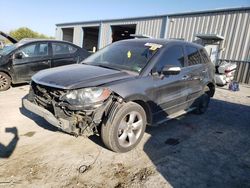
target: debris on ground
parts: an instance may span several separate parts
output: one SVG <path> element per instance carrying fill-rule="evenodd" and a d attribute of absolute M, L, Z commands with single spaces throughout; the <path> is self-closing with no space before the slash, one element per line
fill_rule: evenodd
<path fill-rule="evenodd" d="M 121 167 L 116 171 L 114 176 L 116 177 L 118 181 L 116 185 L 115 184 L 115 188 L 120 188 L 133 187 L 133 185 L 142 185 L 147 181 L 149 177 L 155 173 L 155 169 L 154 171 L 152 167 L 147 167 L 139 169 L 134 173 L 133 174 L 133 170 L 125 168 L 122 164 L 119 164 L 117 165 Z"/>
<path fill-rule="evenodd" d="M 35 136 L 33 135 L 37 132 L 33 131 L 30 131 L 32 132 L 28 132 L 20 136 L 23 136 L 30 137 Z"/>
<path fill-rule="evenodd" d="M 22 109 L 21 99 L 27 94 L 29 87 L 24 85 L 24 90 L 14 87 L 7 91 L 0 93 L 0 115 L 1 119 L 0 134 L 0 145 L 14 151 L 8 158 L 0 158 L 0 187 L 72 187 L 95 188 L 114 187 L 118 188 L 143 187 L 147 188 L 156 187 L 193 187 L 194 184 L 198 187 L 250 187 L 250 131 L 249 126 L 250 118 L 249 114 L 250 106 L 250 87 L 246 85 L 240 85 L 240 92 L 229 92 L 228 87 L 216 88 L 215 96 L 211 99 L 208 111 L 200 117 L 191 113 L 176 120 L 170 121 L 165 124 L 147 129 L 142 141 L 135 150 L 125 153 L 115 153 L 105 148 L 99 139 L 80 137 L 76 138 L 62 133 L 41 118 Z M 4 130 L 9 127 L 13 127 L 14 125 L 18 131 L 19 138 L 15 148 L 11 142 L 14 136 Z M 4 151 L 0 149 L 0 154 Z"/>

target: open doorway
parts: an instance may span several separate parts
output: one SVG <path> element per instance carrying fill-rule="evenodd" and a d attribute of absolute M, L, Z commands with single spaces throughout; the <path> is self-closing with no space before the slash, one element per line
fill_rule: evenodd
<path fill-rule="evenodd" d="M 209 56 L 213 64 L 217 65 L 219 62 L 218 63 L 219 54 L 222 49 L 221 44 L 222 46 L 222 42 L 224 39 L 224 37 L 220 35 L 216 34 L 205 34 L 199 33 L 201 34 L 196 34 L 196 37 L 200 39 L 199 44 L 203 45 L 208 53 Z"/>
<path fill-rule="evenodd" d="M 89 51 L 95 52 L 98 48 L 99 32 L 99 27 L 83 27 L 83 34 L 84 32 L 83 37 L 84 35 L 83 40 L 83 48 L 87 49 Z"/>
<path fill-rule="evenodd" d="M 62 28 L 63 35 L 62 40 L 70 42 L 73 42 L 74 28 Z"/>
<path fill-rule="evenodd" d="M 119 25 L 111 26 L 112 32 L 112 42 L 115 42 L 121 40 L 130 39 L 135 38 L 129 35 L 134 34 L 135 34 L 136 30 L 136 24 L 131 24 L 129 25 Z"/>
<path fill-rule="evenodd" d="M 205 48 L 210 58 L 212 63 L 216 65 L 217 60 L 219 55 L 219 44 L 205 44 Z"/>

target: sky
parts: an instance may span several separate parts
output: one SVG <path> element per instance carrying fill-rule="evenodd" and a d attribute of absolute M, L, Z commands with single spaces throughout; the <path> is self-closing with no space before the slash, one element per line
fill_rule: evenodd
<path fill-rule="evenodd" d="M 250 6 L 250 0 L 208 0 L 204 1 L 200 0 L 122 0 L 57 0 L 27 0 L 23 1 L 19 0 L 0 0 L 0 30 L 6 32 L 22 27 L 28 27 L 37 32 L 45 34 L 49 36 L 55 36 L 55 24 L 60 23 L 81 21 L 85 21 L 105 19 L 122 18 L 142 16 L 147 16 L 192 11 L 208 10 L 226 8 Z"/>

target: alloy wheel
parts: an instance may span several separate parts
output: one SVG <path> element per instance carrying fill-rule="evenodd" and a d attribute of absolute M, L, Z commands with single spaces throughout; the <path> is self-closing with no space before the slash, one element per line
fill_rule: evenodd
<path fill-rule="evenodd" d="M 0 89 L 2 89 L 6 87 L 7 87 L 8 83 L 8 79 L 3 75 L 0 74 Z"/>
<path fill-rule="evenodd" d="M 124 147 L 128 147 L 136 143 L 142 132 L 143 126 L 143 121 L 142 116 L 139 112 L 133 111 L 132 111 L 122 118 L 118 128 L 118 141 L 120 145 Z"/>

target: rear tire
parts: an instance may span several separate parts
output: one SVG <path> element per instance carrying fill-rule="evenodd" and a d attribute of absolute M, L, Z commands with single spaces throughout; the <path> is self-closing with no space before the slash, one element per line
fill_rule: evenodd
<path fill-rule="evenodd" d="M 11 84 L 11 79 L 6 73 L 2 72 L 0 72 L 0 91 L 5 91 L 9 89 Z"/>
<path fill-rule="evenodd" d="M 114 119 L 112 120 L 108 117 L 106 123 L 102 125 L 101 130 L 101 136 L 103 141 L 107 148 L 120 153 L 127 152 L 131 150 L 136 147 L 141 140 L 145 131 L 146 125 L 146 114 L 144 110 L 141 106 L 136 103 L 132 102 L 128 102 L 119 109 L 114 116 Z"/>
<path fill-rule="evenodd" d="M 196 114 L 202 114 L 206 112 L 210 101 L 210 96 L 206 93 L 205 93 L 200 97 L 199 97 L 197 102 L 195 111 L 193 112 Z"/>

